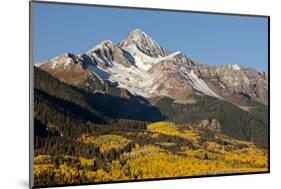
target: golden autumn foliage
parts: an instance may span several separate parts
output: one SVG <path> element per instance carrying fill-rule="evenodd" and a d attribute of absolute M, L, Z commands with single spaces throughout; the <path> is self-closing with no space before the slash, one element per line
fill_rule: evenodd
<path fill-rule="evenodd" d="M 122 154 L 121 158 L 125 159 L 126 160 L 132 160 L 142 156 L 144 156 L 149 154 L 153 154 L 161 152 L 161 151 L 164 152 L 164 150 L 156 146 L 152 145 L 144 145 L 146 146 L 138 147 L 134 148 L 131 152 L 126 152 Z"/>
<path fill-rule="evenodd" d="M 130 143 L 134 144 L 131 150 L 121 152 L 114 160 L 103 160 L 105 168 L 97 167 L 97 157 L 88 158 L 63 155 L 59 157 L 59 162 L 54 161 L 55 157 L 50 155 L 39 155 L 34 158 L 34 174 L 35 178 L 40 178 L 51 177 L 56 184 L 62 184 L 85 183 L 123 180 L 142 179 L 147 179 L 171 177 L 179 177 L 199 175 L 229 174 L 236 173 L 264 172 L 268 170 L 268 151 L 264 149 L 259 149 L 251 142 L 234 139 L 218 133 L 215 134 L 212 138 L 203 140 L 199 130 L 190 126 L 181 127 L 171 122 L 159 122 L 150 124 L 146 131 L 136 133 L 114 134 L 109 134 L 97 136 L 83 135 L 77 140 L 86 144 L 92 143 L 100 147 L 101 154 L 113 148 L 117 150 L 122 149 Z M 133 140 L 132 137 L 156 141 L 149 144 L 143 144 Z M 178 144 L 177 141 L 186 141 L 192 142 L 192 148 L 185 143 Z M 176 136 L 177 140 L 172 141 L 171 138 L 158 138 L 162 135 L 173 137 Z M 177 146 L 181 146 L 174 151 L 168 150 Z"/>
<path fill-rule="evenodd" d="M 191 141 L 195 144 L 196 144 L 199 136 L 199 134 L 196 130 L 191 127 L 188 127 L 188 130 L 186 129 L 182 131 L 179 131 L 176 125 L 177 124 L 175 124 L 171 122 L 157 122 L 148 125 L 148 130 L 153 132 L 154 134 L 158 134 L 157 133 L 180 137 L 185 138 Z"/>
<path fill-rule="evenodd" d="M 128 145 L 131 141 L 119 135 L 115 135 L 109 134 L 108 135 L 104 135 L 96 137 L 94 137 L 90 135 L 82 135 L 82 136 L 78 138 L 78 140 L 87 144 L 91 143 L 95 144 L 100 147 L 100 151 L 103 152 L 105 152 L 109 150 L 115 148 L 113 149 L 119 150 L 123 148 Z"/>
<path fill-rule="evenodd" d="M 172 135 L 179 135 L 181 134 L 177 129 L 176 125 L 174 123 L 170 122 L 158 122 L 154 123 L 148 125 L 148 130 L 152 131 L 153 132 L 165 134 Z"/>

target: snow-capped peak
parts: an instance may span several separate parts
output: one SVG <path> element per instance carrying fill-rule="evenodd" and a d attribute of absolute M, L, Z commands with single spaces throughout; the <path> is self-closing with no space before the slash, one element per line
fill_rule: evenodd
<path fill-rule="evenodd" d="M 232 69 L 236 71 L 241 69 L 241 67 L 237 64 L 233 64 L 235 65 L 231 65 Z"/>
<path fill-rule="evenodd" d="M 105 48 L 112 48 L 114 44 L 113 43 L 111 40 L 104 40 L 102 41 L 101 42 L 101 43 L 95 46 L 93 49 L 94 50 Z"/>
<path fill-rule="evenodd" d="M 88 51 L 88 53 L 91 52 L 98 51 L 96 50 L 110 49 L 114 47 L 114 45 L 112 41 L 110 40 L 104 40 L 102 41 L 97 45 L 93 48 Z"/>
<path fill-rule="evenodd" d="M 49 63 L 50 64 L 50 68 L 53 69 L 59 66 L 63 66 L 65 67 L 71 64 L 76 63 L 76 56 L 74 54 L 70 53 L 66 52 L 68 53 L 61 54 L 63 55 L 55 56 L 55 57 L 51 59 L 38 64 L 38 66 L 42 65 L 46 63 Z"/>
<path fill-rule="evenodd" d="M 148 56 L 156 58 L 161 57 L 167 56 L 169 53 L 164 49 L 152 38 L 147 34 L 139 29 L 134 29 L 133 31 L 129 33 L 128 37 L 120 42 L 119 45 L 119 46 L 123 48 L 134 45 L 141 51 Z"/>
<path fill-rule="evenodd" d="M 139 29 L 135 29 L 129 33 L 128 38 L 128 39 L 132 39 L 136 42 L 141 42 L 139 41 L 145 40 L 150 43 L 156 43 L 151 37 L 144 32 Z"/>

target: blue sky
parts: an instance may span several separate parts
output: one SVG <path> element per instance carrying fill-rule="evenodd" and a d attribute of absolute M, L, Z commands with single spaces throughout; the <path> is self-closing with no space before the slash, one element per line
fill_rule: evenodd
<path fill-rule="evenodd" d="M 109 39 L 116 43 L 125 38 L 131 30 L 138 28 L 144 31 L 170 52 L 181 51 L 194 60 L 210 65 L 233 64 L 239 64 L 247 67 L 251 67 L 261 71 L 267 71 L 268 63 L 268 52 L 267 48 L 268 40 L 267 18 L 259 17 L 232 16 L 222 15 L 175 12 L 168 12 L 152 10 L 143 10 L 100 7 L 94 7 L 88 6 L 33 3 L 34 9 L 34 22 L 33 29 L 34 35 L 34 61 L 37 62 L 49 59 L 57 55 L 69 52 L 78 54 L 86 51 L 93 47 L 101 41 L 105 39 Z"/>

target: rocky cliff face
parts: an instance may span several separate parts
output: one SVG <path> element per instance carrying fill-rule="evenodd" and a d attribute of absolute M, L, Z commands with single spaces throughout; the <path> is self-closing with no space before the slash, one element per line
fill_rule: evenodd
<path fill-rule="evenodd" d="M 250 107 L 247 107 L 244 102 L 245 98 L 251 100 L 258 101 L 266 105 L 268 104 L 268 74 L 258 72 L 253 69 L 244 67 L 237 65 L 229 65 L 214 67 L 202 64 L 196 63 L 180 52 L 170 53 L 159 45 L 155 40 L 139 29 L 136 29 L 131 32 L 126 39 L 117 44 L 113 44 L 110 40 L 105 40 L 92 49 L 85 53 L 79 55 L 75 55 L 68 53 L 38 64 L 38 67 L 48 72 L 55 77 L 64 82 L 75 86 L 84 87 L 93 92 L 100 89 L 97 84 L 104 86 L 110 85 L 111 86 L 128 90 L 131 94 L 149 99 L 156 97 L 169 97 L 175 100 L 176 103 L 194 103 L 193 95 L 205 95 L 212 96 L 219 99 L 228 101 L 246 110 L 250 111 Z"/>
<path fill-rule="evenodd" d="M 220 132 L 221 130 L 221 126 L 219 122 L 215 119 L 213 119 L 210 121 L 207 119 L 203 119 L 205 120 L 201 120 L 198 124 L 197 122 L 196 127 L 210 130 L 214 132 Z"/>
<path fill-rule="evenodd" d="M 202 65 L 194 67 L 195 72 L 197 73 L 200 78 L 207 82 L 208 86 L 219 95 L 223 98 L 236 104 L 242 105 L 243 101 L 240 99 L 246 98 L 252 100 L 258 101 L 264 104 L 268 105 L 268 79 L 266 73 L 262 73 L 250 68 L 246 68 L 238 65 L 229 65 L 214 67 L 210 67 L 206 65 Z"/>

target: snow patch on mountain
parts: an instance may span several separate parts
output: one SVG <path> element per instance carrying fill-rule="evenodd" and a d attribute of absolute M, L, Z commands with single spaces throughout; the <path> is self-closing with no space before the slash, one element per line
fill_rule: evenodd
<path fill-rule="evenodd" d="M 236 71 L 241 69 L 241 68 L 238 64 L 234 64 L 233 66 L 232 64 L 232 69 Z"/>
<path fill-rule="evenodd" d="M 57 68 L 58 67 L 63 66 L 65 68 L 71 64 L 75 62 L 75 55 L 74 55 L 70 53 L 64 53 L 63 55 L 57 56 L 51 59 L 52 60 L 45 61 L 41 63 L 38 64 L 38 66 L 42 65 L 46 63 L 49 63 L 50 64 L 50 68 L 53 69 Z"/>
<path fill-rule="evenodd" d="M 104 70 L 100 68 L 95 65 L 90 64 L 86 66 L 88 67 L 88 68 L 91 72 L 95 73 L 95 75 L 99 76 L 101 79 L 106 80 L 109 78 L 110 74 Z"/>
<path fill-rule="evenodd" d="M 189 80 L 188 80 L 195 90 L 196 89 L 198 91 L 202 92 L 207 95 L 216 97 L 217 98 L 222 99 L 222 97 L 221 97 L 215 93 L 215 92 L 211 90 L 205 81 L 199 78 L 198 77 L 193 71 L 192 69 L 191 72 L 187 75 L 189 76 Z"/>
<path fill-rule="evenodd" d="M 164 60 L 168 58 L 171 58 L 181 53 L 180 51 L 173 53 L 164 57 L 156 57 L 158 58 L 151 57 L 147 55 L 142 52 L 133 44 L 123 48 L 125 49 L 125 50 L 131 53 L 135 60 L 135 65 L 142 70 L 147 71 L 153 66 L 157 63 Z"/>
<path fill-rule="evenodd" d="M 133 94 L 138 95 L 148 98 L 163 95 L 167 95 L 164 90 L 160 92 L 156 90 L 162 82 L 160 78 L 162 70 L 160 70 L 155 74 L 150 74 L 147 72 L 152 66 L 157 64 L 168 59 L 172 58 L 181 52 L 176 52 L 165 57 L 153 58 L 146 55 L 137 50 L 132 47 L 130 50 L 134 49 L 136 54 L 132 54 L 135 60 L 135 65 L 128 67 L 124 66 L 116 61 L 111 63 L 112 66 L 103 68 L 93 64 L 88 67 L 94 74 L 98 75 L 104 79 L 109 81 L 117 83 L 119 88 L 125 88 Z M 94 56 L 96 55 L 91 55 Z"/>
<path fill-rule="evenodd" d="M 111 74 L 109 78 L 110 81 L 117 81 L 119 85 L 118 87 L 123 88 L 125 88 L 131 92 L 132 94 L 139 95 L 146 97 L 151 97 L 151 92 L 153 92 L 146 89 L 148 88 L 145 88 L 141 87 L 141 83 L 148 79 L 149 75 L 144 72 L 136 67 L 132 66 L 130 67 L 126 67 L 120 64 L 114 62 L 114 66 L 110 68 L 108 68 L 108 70 Z"/>
<path fill-rule="evenodd" d="M 143 53 L 139 50 L 138 51 L 137 47 L 133 44 L 123 48 L 127 51 L 134 57 L 135 61 L 135 65 L 139 68 L 145 71 L 146 71 L 152 67 L 157 61 L 156 58 L 153 58 Z"/>

